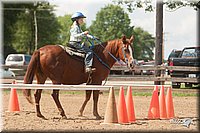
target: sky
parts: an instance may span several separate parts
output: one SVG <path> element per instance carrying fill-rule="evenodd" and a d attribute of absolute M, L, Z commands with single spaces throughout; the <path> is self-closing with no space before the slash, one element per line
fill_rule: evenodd
<path fill-rule="evenodd" d="M 196 46 L 197 44 L 197 11 L 192 8 L 188 7 L 183 7 L 175 11 L 171 12 L 167 11 L 164 7 L 163 14 L 163 20 L 164 46 L 163 44 L 164 52 L 164 59 L 168 59 L 167 58 L 169 54 L 173 49 L 177 49 L 181 50 L 185 47 L 192 46 Z M 55 9 L 57 9 L 53 12 L 58 16 L 63 16 L 66 14 L 72 14 L 78 11 L 82 12 L 86 17 L 87 15 L 86 22 L 86 26 L 90 26 L 93 20 L 95 20 L 96 14 L 99 11 L 104 7 L 109 4 L 113 4 L 111 0 L 48 0 L 50 3 L 57 6 Z M 131 26 L 140 27 L 144 30 L 147 31 L 155 37 L 156 25 L 156 17 L 155 11 L 153 12 L 145 12 L 144 9 L 137 9 L 132 12 L 134 13 L 129 13 L 125 7 L 124 6 L 125 11 L 129 14 L 129 18 L 131 19 Z"/>

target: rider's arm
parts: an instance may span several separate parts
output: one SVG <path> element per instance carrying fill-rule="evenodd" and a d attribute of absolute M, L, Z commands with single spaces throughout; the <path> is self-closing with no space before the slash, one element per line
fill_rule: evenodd
<path fill-rule="evenodd" d="M 76 38 L 85 37 L 86 36 L 85 32 L 80 31 L 79 27 L 77 26 L 73 27 L 70 31 L 72 36 L 74 36 Z"/>

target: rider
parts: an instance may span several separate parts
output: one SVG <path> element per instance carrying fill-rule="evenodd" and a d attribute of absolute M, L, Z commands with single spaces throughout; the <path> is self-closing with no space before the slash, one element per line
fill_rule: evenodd
<path fill-rule="evenodd" d="M 87 33 L 90 33 L 87 31 L 82 32 L 84 31 L 82 31 L 80 25 L 84 23 L 83 19 L 86 18 L 81 12 L 77 12 L 73 14 L 71 18 L 73 22 L 73 23 L 70 30 L 70 39 L 69 44 L 76 48 L 77 49 L 85 52 L 86 53 L 85 60 L 85 72 L 87 73 L 91 73 L 96 70 L 96 68 L 92 68 L 93 58 L 93 51 L 86 46 L 83 45 L 83 43 L 81 44 L 83 38 L 87 37 L 93 39 L 93 37 Z"/>

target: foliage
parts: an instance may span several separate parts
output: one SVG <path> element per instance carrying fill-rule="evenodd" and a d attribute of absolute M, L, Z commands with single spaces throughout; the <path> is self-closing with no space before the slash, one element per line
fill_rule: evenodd
<path fill-rule="evenodd" d="M 60 16 L 57 18 L 59 23 L 61 26 L 59 35 L 59 39 L 60 43 L 64 44 L 64 45 L 69 41 L 70 33 L 70 26 L 72 25 L 71 16 L 72 15 L 64 15 L 66 16 L 61 17 L 63 16 Z"/>
<path fill-rule="evenodd" d="M 126 5 L 128 10 L 131 12 L 137 8 L 144 8 L 146 12 L 147 11 L 154 11 L 155 7 L 154 6 L 155 1 L 149 0 L 111 0 L 115 3 L 121 5 Z M 166 5 L 166 10 L 172 11 L 178 9 L 182 7 L 187 7 L 185 6 L 192 7 L 196 10 L 200 7 L 200 3 L 198 1 L 190 0 L 163 0 L 163 4 Z"/>
<path fill-rule="evenodd" d="M 66 45 L 69 41 L 70 37 L 70 30 L 72 23 L 73 23 L 71 19 L 71 15 L 69 14 L 70 15 L 66 14 L 68 15 L 61 16 L 60 15 L 57 19 L 60 26 L 61 26 L 59 32 L 59 41 L 62 45 Z M 84 32 L 86 29 L 86 24 L 82 24 L 84 25 L 81 25 L 81 28 Z"/>
<path fill-rule="evenodd" d="M 26 50 L 29 54 L 32 48 L 33 50 L 33 46 L 30 45 L 32 40 L 32 36 L 31 21 L 25 21 L 29 18 L 30 20 L 31 18 L 29 14 L 25 14 L 21 12 L 17 15 L 18 22 L 17 20 L 15 24 L 14 24 L 12 32 L 13 32 L 12 42 L 11 42 L 14 49 L 16 49 L 16 52 L 25 53 L 26 53 Z"/>
<path fill-rule="evenodd" d="M 133 29 L 130 26 L 130 20 L 127 13 L 124 12 L 123 8 L 119 7 L 121 6 L 111 5 L 107 5 L 107 6 L 101 9 L 96 15 L 96 20 L 92 22 L 92 24 L 89 29 L 91 30 L 91 33 L 98 37 L 103 41 L 112 40 L 118 38 L 122 38 L 120 37 L 124 34 L 129 37 Z"/>
<path fill-rule="evenodd" d="M 38 48 L 39 48 L 45 45 L 50 44 L 54 44 L 59 43 L 59 32 L 60 26 L 57 19 L 55 15 L 52 11 L 52 9 L 53 7 L 48 4 L 50 3 L 45 3 L 41 5 L 38 5 L 37 19 L 38 25 Z"/>
<path fill-rule="evenodd" d="M 59 25 L 55 16 L 52 11 L 53 7 L 48 4 L 50 3 L 46 2 L 41 2 L 33 3 L 29 2 L 31 3 L 6 3 L 3 5 L 4 9 L 3 14 L 4 14 L 3 18 L 4 30 L 4 37 L 3 48 L 14 48 L 14 50 L 18 53 L 26 53 L 30 54 L 34 51 L 35 45 L 35 34 L 34 19 L 33 12 L 36 11 L 36 15 L 38 30 L 38 48 L 39 48 L 48 43 L 55 43 L 58 41 Z M 11 51 L 4 49 L 4 59 Z"/>
<path fill-rule="evenodd" d="M 153 53 L 155 46 L 155 38 L 150 34 L 146 31 L 145 32 L 142 28 L 138 27 L 136 28 L 134 28 L 134 32 L 133 33 L 135 37 L 134 40 L 134 56 L 138 58 L 137 59 L 148 61 L 146 60 L 153 60 L 154 53 Z"/>
<path fill-rule="evenodd" d="M 133 45 L 134 51 L 134 57 L 137 59 L 152 60 L 154 55 L 153 53 L 153 49 L 155 46 L 154 39 L 151 34 L 147 33 L 149 32 L 144 31 L 140 28 L 135 28 L 132 26 L 130 26 L 130 20 L 128 14 L 124 12 L 123 8 L 119 7 L 121 6 L 112 5 L 108 5 L 100 10 L 97 14 L 96 16 L 96 20 L 94 21 L 90 27 L 91 33 L 98 37 L 102 40 L 104 41 L 120 38 L 123 34 L 129 37 L 132 35 L 134 35 L 135 40 L 134 41 L 132 45 Z"/>

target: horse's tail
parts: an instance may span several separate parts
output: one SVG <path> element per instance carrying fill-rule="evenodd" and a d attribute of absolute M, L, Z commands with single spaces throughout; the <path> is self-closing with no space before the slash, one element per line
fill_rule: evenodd
<path fill-rule="evenodd" d="M 24 77 L 24 84 L 32 84 L 33 79 L 36 71 L 39 66 L 40 58 L 40 54 L 39 50 L 38 50 L 34 52 L 31 59 L 27 69 L 26 73 Z M 31 94 L 31 89 L 24 89 L 23 92 L 24 96 L 25 96 L 29 103 L 33 104 L 33 102 Z"/>

